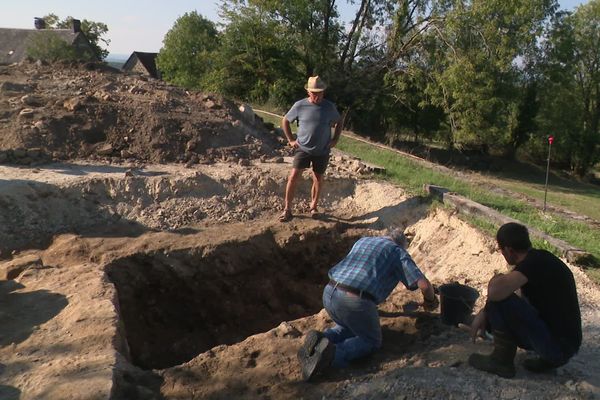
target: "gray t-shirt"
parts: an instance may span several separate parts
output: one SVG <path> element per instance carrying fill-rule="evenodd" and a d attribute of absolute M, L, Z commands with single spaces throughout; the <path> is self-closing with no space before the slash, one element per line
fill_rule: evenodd
<path fill-rule="evenodd" d="M 317 156 L 329 154 L 329 145 L 331 138 L 331 126 L 340 120 L 340 115 L 333 103 L 325 99 L 318 104 L 312 103 L 306 98 L 295 103 L 284 117 L 291 123 L 298 120 L 299 126 L 297 133 L 297 142 L 301 150 L 309 154 Z"/>

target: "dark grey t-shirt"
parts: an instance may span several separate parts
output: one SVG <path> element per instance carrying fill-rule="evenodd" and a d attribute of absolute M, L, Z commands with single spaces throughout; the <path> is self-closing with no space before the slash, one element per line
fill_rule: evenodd
<path fill-rule="evenodd" d="M 329 154 L 329 143 L 331 139 L 331 126 L 340 120 L 340 115 L 333 103 L 325 99 L 318 104 L 312 103 L 306 98 L 295 103 L 285 116 L 290 123 L 298 120 L 299 126 L 297 133 L 297 141 L 300 149 L 309 154 L 317 156 Z"/>

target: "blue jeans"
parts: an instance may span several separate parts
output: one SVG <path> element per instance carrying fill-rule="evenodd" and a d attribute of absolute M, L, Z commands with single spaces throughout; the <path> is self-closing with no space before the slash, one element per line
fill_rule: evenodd
<path fill-rule="evenodd" d="M 554 337 L 546 324 L 540 317 L 536 309 L 524 299 L 512 293 L 508 298 L 501 301 L 488 301 L 485 307 L 487 321 L 492 330 L 504 332 L 512 336 L 518 346 L 524 349 L 535 351 L 541 358 L 557 366 L 564 365 L 571 357 L 575 353 L 568 344 Z"/>
<path fill-rule="evenodd" d="M 349 361 L 355 359 L 366 356 L 381 347 L 382 337 L 377 305 L 373 301 L 359 297 L 336 288 L 328 284 L 323 291 L 323 304 L 331 318 L 336 324 L 333 328 L 327 329 L 323 334 L 336 346 L 335 356 L 332 367 L 346 367 Z"/>

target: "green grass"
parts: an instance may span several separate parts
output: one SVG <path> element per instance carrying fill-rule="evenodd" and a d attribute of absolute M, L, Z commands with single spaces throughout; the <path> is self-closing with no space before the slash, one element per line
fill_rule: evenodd
<path fill-rule="evenodd" d="M 386 168 L 385 178 L 404 188 L 409 192 L 415 194 L 424 194 L 423 184 L 430 184 L 439 185 L 479 203 L 494 209 L 505 215 L 518 220 L 528 226 L 536 228 L 552 236 L 565 241 L 592 254 L 595 258 L 600 260 L 600 230 L 594 229 L 584 223 L 570 220 L 558 216 L 542 213 L 537 209 L 518 199 L 500 195 L 482 187 L 426 167 L 409 159 L 400 156 L 395 152 L 379 148 L 344 136 L 337 145 L 341 150 L 358 157 L 366 161 Z M 541 241 L 535 244 L 540 247 L 555 251 L 550 245 Z M 494 232 L 497 226 L 486 230 Z"/>
<path fill-rule="evenodd" d="M 600 220 L 600 189 L 598 186 L 575 180 L 571 178 L 567 179 L 552 173 L 551 172 L 549 180 L 547 198 L 548 203 L 568 209 L 579 214 L 588 216 L 596 220 Z M 510 170 L 502 172 L 496 175 L 487 175 L 486 177 L 493 184 L 511 191 L 524 194 L 540 201 L 544 201 L 544 185 L 545 171 L 535 166 L 530 166 L 525 172 L 523 168 L 518 171 Z"/>
<path fill-rule="evenodd" d="M 424 184 L 431 184 L 441 186 L 517 220 L 530 227 L 536 228 L 554 237 L 565 241 L 592 254 L 596 259 L 600 261 L 600 230 L 595 229 L 584 223 L 545 213 L 519 199 L 502 195 L 492 192 L 487 188 L 427 167 L 391 151 L 377 147 L 346 137 L 341 137 L 337 147 L 341 150 L 368 162 L 384 167 L 387 171 L 381 177 L 402 187 L 408 192 L 415 195 L 424 195 Z M 600 220 L 600 190 L 590 185 L 577 184 L 554 176 L 555 183 L 548 198 L 549 203 L 556 204 Z M 538 174 L 534 171 L 525 171 L 523 182 L 518 180 L 518 171 L 510 171 L 504 176 L 489 177 L 493 184 L 537 198 L 543 199 L 543 187 L 533 185 L 532 181 Z M 483 230 L 493 235 L 498 227 L 489 221 L 477 218 L 469 217 L 469 221 Z M 543 241 L 534 239 L 534 246 L 557 253 L 557 249 Z M 600 284 L 600 269 L 588 269 L 588 275 Z M 262 114 L 264 119 L 279 126 L 280 119 Z"/>

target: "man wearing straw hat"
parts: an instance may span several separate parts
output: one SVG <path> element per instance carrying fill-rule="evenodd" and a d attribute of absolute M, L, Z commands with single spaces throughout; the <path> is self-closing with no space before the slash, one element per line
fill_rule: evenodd
<path fill-rule="evenodd" d="M 295 151 L 292 170 L 286 183 L 284 210 L 278 219 L 283 223 L 293 218 L 292 209 L 292 203 L 297 183 L 302 174 L 303 170 L 312 166 L 312 181 L 310 211 L 312 217 L 316 219 L 319 215 L 317 206 L 323 183 L 323 176 L 328 164 L 330 149 L 336 145 L 341 133 L 342 126 L 339 113 L 334 104 L 324 98 L 326 85 L 319 76 L 309 77 L 305 88 L 309 96 L 295 103 L 283 118 L 281 125 L 289 144 Z M 298 120 L 298 129 L 296 139 L 292 134 L 290 123 Z M 333 125 L 334 133 L 332 138 L 331 131 Z"/>
<path fill-rule="evenodd" d="M 510 222 L 500 227 L 496 236 L 499 249 L 509 265 L 514 266 L 512 271 L 494 276 L 488 283 L 488 298 L 485 306 L 474 319 L 470 328 L 473 339 L 487 330 L 493 332 L 494 350 L 488 355 L 474 353 L 469 358 L 469 364 L 475 368 L 507 378 L 512 378 L 516 374 L 514 362 L 517 347 L 535 351 L 536 356 L 524 360 L 523 367 L 532 372 L 543 372 L 552 370 L 567 363 L 570 358 L 578 351 L 582 341 L 581 318 L 575 281 L 569 268 L 558 258 L 549 252 L 532 248 L 527 228 L 521 224 Z M 520 289 L 520 295 L 514 293 Z"/>
<path fill-rule="evenodd" d="M 340 368 L 347 366 L 350 361 L 367 356 L 381 347 L 382 335 L 377 305 L 384 302 L 400 281 L 409 290 L 420 290 L 424 298 L 423 307 L 426 311 L 434 311 L 439 303 L 433 286 L 413 261 L 406 249 L 408 244 L 407 238 L 401 229 L 390 229 L 385 236 L 363 237 L 356 242 L 347 256 L 329 271 L 329 282 L 323 290 L 323 304 L 331 319 L 335 322 L 335 326 L 323 332 L 312 330 L 307 333 L 303 345 L 297 353 L 301 366 L 303 379 L 307 381 L 331 367 Z"/>

